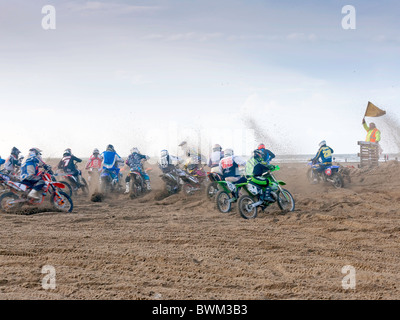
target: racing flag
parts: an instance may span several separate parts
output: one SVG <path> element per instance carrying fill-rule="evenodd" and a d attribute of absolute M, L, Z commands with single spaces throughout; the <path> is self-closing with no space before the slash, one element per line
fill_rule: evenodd
<path fill-rule="evenodd" d="M 365 115 L 364 117 L 378 117 L 382 116 L 386 114 L 386 111 L 382 110 L 373 104 L 374 103 L 369 102 L 368 103 Z"/>

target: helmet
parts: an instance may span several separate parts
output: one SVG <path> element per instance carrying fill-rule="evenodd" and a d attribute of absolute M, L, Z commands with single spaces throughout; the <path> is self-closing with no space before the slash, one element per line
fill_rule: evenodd
<path fill-rule="evenodd" d="M 212 152 L 217 151 L 222 151 L 222 147 L 218 144 L 216 144 L 214 145 L 212 150 L 214 151 Z"/>
<path fill-rule="evenodd" d="M 106 150 L 109 151 L 113 151 L 114 153 L 115 150 L 113 145 L 109 144 L 109 146 L 108 144 Z"/>
<path fill-rule="evenodd" d="M 135 147 L 131 149 L 130 152 L 133 153 L 140 153 L 138 149 L 138 148 Z"/>
<path fill-rule="evenodd" d="M 11 151 L 12 156 L 13 155 L 18 156 L 19 153 L 21 153 L 19 149 L 15 147 L 13 147 Z"/>
<path fill-rule="evenodd" d="M 262 143 L 258 145 L 258 150 L 262 149 L 266 149 L 264 144 Z"/>
<path fill-rule="evenodd" d="M 326 145 L 326 141 L 324 140 L 319 143 L 319 147 L 325 146 Z"/>
<path fill-rule="evenodd" d="M 186 143 L 188 142 L 184 141 L 182 142 L 177 146 L 183 147 L 183 146 L 188 144 Z"/>
<path fill-rule="evenodd" d="M 36 156 L 41 155 L 42 150 L 41 150 L 38 148 L 32 148 L 30 149 L 29 150 L 29 155 L 32 156 Z"/>
<path fill-rule="evenodd" d="M 161 150 L 160 154 L 162 158 L 163 157 L 168 156 L 169 155 L 168 150 Z"/>
<path fill-rule="evenodd" d="M 232 149 L 225 149 L 224 152 L 224 156 L 226 157 L 233 156 L 234 152 Z"/>
<path fill-rule="evenodd" d="M 72 153 L 71 149 L 70 148 L 66 148 L 68 149 L 65 149 L 63 155 L 65 156 L 73 154 Z"/>
<path fill-rule="evenodd" d="M 99 154 L 100 153 L 98 149 L 96 147 L 93 151 L 93 154 Z"/>

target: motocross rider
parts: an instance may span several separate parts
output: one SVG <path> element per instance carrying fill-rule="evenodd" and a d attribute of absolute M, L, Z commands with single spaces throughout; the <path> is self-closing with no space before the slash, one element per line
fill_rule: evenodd
<path fill-rule="evenodd" d="M 262 195 L 261 200 L 265 200 L 268 201 L 273 202 L 275 201 L 271 196 L 272 189 L 269 187 L 269 183 L 268 179 L 264 178 L 262 175 L 270 170 L 269 167 L 269 163 L 265 161 L 265 153 L 261 149 L 257 149 L 253 151 L 253 156 L 247 161 L 246 166 L 246 177 L 255 179 L 257 184 L 261 185 L 266 187 L 265 193 Z"/>
<path fill-rule="evenodd" d="M 184 169 L 185 169 L 190 173 L 191 173 L 196 169 L 198 169 L 200 164 L 201 164 L 204 157 L 193 149 L 194 148 L 189 148 L 189 147 L 186 141 L 184 141 L 178 145 L 183 149 L 185 158 L 184 163 Z"/>
<path fill-rule="evenodd" d="M 220 160 L 219 165 L 219 169 L 222 174 L 224 179 L 231 182 L 236 183 L 241 183 L 246 181 L 246 178 L 241 176 L 239 172 L 239 166 L 246 166 L 246 161 L 240 157 L 235 155 L 233 149 L 224 149 L 224 157 Z"/>
<path fill-rule="evenodd" d="M 37 148 L 29 148 L 29 154 L 27 158 L 21 167 L 21 173 L 20 178 L 21 182 L 32 188 L 28 195 L 28 197 L 38 200 L 40 199 L 40 192 L 45 184 L 40 175 L 39 175 L 39 167 L 43 167 L 46 171 L 51 169 L 51 167 L 45 163 L 41 157 L 41 150 Z"/>
<path fill-rule="evenodd" d="M 320 173 L 324 171 L 326 167 L 332 165 L 332 154 L 334 153 L 333 149 L 326 145 L 326 141 L 324 140 L 319 143 L 319 149 L 315 157 L 311 159 L 312 163 L 318 165 L 318 168 L 314 169 L 319 173 Z M 319 162 L 319 159 L 321 159 L 321 162 Z"/>
<path fill-rule="evenodd" d="M 4 170 L 5 169 L 6 170 L 8 174 L 13 175 L 13 176 L 17 174 L 18 169 L 21 167 L 22 161 L 24 157 L 22 156 L 18 157 L 20 153 L 21 153 L 19 149 L 15 147 L 13 147 L 11 151 L 11 153 L 5 164 Z"/>
<path fill-rule="evenodd" d="M 212 152 L 209 158 L 208 163 L 208 168 L 209 166 L 211 170 L 209 171 L 217 173 L 222 173 L 220 170 L 219 164 L 221 159 L 224 158 L 224 151 L 223 153 L 222 148 L 219 144 L 215 144 L 213 147 Z"/>
<path fill-rule="evenodd" d="M 114 145 L 108 144 L 106 150 L 101 155 L 103 159 L 103 170 L 106 169 L 110 171 L 110 172 L 116 176 L 112 178 L 117 180 L 119 186 L 120 184 L 120 170 L 119 166 L 123 164 L 124 162 L 120 156 L 118 155 L 113 146 Z"/>
<path fill-rule="evenodd" d="M 62 169 L 65 173 L 70 174 L 74 177 L 74 181 L 76 185 L 76 189 L 77 188 L 81 187 L 82 183 L 81 176 L 81 171 L 77 169 L 75 162 L 79 163 L 83 161 L 82 160 L 73 155 L 71 150 L 72 149 L 68 148 L 64 151 L 63 156 L 58 165 L 58 169 Z"/>
<path fill-rule="evenodd" d="M 131 171 L 137 171 L 141 174 L 145 181 L 146 182 L 147 190 L 151 191 L 150 179 L 143 167 L 143 161 L 149 160 L 149 156 L 145 155 L 143 155 L 139 152 L 138 148 L 135 147 L 130 150 L 131 154 L 129 155 L 127 161 L 126 159 L 125 164 L 129 166 Z M 128 173 L 125 180 L 126 184 L 126 188 L 125 193 L 129 193 L 130 191 L 130 183 L 131 177 Z"/>
<path fill-rule="evenodd" d="M 98 149 L 96 147 L 93 151 L 92 155 L 90 156 L 88 161 L 85 167 L 85 169 L 89 170 L 88 173 L 88 181 L 90 184 L 92 172 L 94 170 L 96 170 L 100 172 L 102 167 L 102 162 L 103 160 Z"/>
<path fill-rule="evenodd" d="M 175 156 L 169 154 L 168 150 L 163 149 L 160 153 L 159 166 L 163 173 L 164 174 L 170 174 L 174 177 L 176 185 L 174 186 L 175 190 L 178 190 L 179 182 L 180 181 L 179 176 L 185 176 L 186 174 L 185 172 L 177 167 L 177 165 L 183 162 L 183 159 L 179 157 Z"/>

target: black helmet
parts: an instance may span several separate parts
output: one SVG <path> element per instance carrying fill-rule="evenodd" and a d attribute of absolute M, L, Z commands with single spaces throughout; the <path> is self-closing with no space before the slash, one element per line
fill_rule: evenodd
<path fill-rule="evenodd" d="M 15 147 L 13 147 L 11 151 L 11 154 L 16 156 L 20 155 L 18 154 L 21 153 L 19 149 Z"/>
<path fill-rule="evenodd" d="M 111 151 L 115 152 L 114 146 L 110 144 L 106 146 L 108 147 L 106 149 L 107 151 Z"/>
<path fill-rule="evenodd" d="M 70 148 L 68 148 L 64 150 L 63 156 L 68 156 L 72 154 L 72 152 Z"/>

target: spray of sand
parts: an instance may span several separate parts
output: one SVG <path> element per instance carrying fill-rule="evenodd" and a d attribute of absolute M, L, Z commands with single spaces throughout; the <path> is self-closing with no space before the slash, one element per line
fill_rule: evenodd
<path fill-rule="evenodd" d="M 395 115 L 388 113 L 382 118 L 383 127 L 381 131 L 382 131 L 382 140 L 385 141 L 396 149 L 395 152 L 400 152 L 400 122 L 396 117 Z"/>
<path fill-rule="evenodd" d="M 290 143 L 283 137 L 282 137 L 280 133 L 278 138 L 272 138 L 270 134 L 258 124 L 256 120 L 247 116 L 243 118 L 245 126 L 249 129 L 254 130 L 254 136 L 258 143 L 265 143 L 266 147 L 276 154 L 296 154 L 296 152 Z M 279 143 L 278 140 L 276 140 L 279 139 Z"/>

